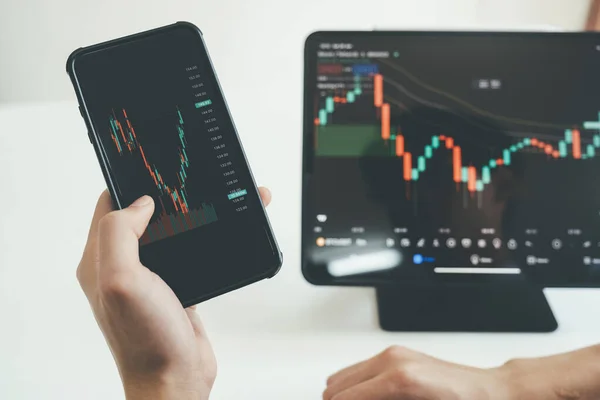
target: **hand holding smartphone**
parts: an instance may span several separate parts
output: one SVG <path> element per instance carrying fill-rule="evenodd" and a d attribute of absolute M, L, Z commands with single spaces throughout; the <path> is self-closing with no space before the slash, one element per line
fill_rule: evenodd
<path fill-rule="evenodd" d="M 193 24 L 181 22 L 173 25 L 76 50 L 69 57 L 67 66 L 88 131 L 115 207 L 119 209 L 126 207 L 142 195 L 151 195 L 155 203 L 155 210 L 146 231 L 140 240 L 140 258 L 144 265 L 159 275 L 170 286 L 185 307 L 277 274 L 281 266 L 282 257 L 260 198 L 235 127 L 209 57 L 201 32 Z"/>

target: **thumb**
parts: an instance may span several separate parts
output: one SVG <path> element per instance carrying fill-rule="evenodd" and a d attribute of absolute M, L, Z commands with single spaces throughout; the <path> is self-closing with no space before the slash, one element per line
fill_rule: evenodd
<path fill-rule="evenodd" d="M 99 222 L 99 259 L 101 268 L 107 271 L 117 272 L 129 269 L 134 265 L 139 265 L 139 239 L 143 234 L 154 212 L 154 204 L 153 199 L 149 196 L 143 196 L 130 205 L 128 208 L 111 212 L 104 216 Z"/>

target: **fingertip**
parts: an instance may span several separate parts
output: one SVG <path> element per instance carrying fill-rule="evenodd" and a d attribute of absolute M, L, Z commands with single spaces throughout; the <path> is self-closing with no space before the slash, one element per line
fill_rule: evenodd
<path fill-rule="evenodd" d="M 268 188 L 264 187 L 259 187 L 259 193 L 261 197 L 263 203 L 265 207 L 269 205 L 272 199 L 272 195 L 270 190 Z"/>
<path fill-rule="evenodd" d="M 131 207 L 146 207 L 154 203 L 152 196 L 144 195 L 133 202 L 130 206 Z"/>

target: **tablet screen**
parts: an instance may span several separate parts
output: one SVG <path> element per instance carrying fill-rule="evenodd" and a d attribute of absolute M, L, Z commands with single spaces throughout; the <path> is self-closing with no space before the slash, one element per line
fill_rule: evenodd
<path fill-rule="evenodd" d="M 482 33 L 319 32 L 310 36 L 306 42 L 303 223 L 303 272 L 311 282 L 325 284 L 374 284 L 385 282 L 500 280 L 512 276 L 552 286 L 593 285 L 600 282 L 600 36 L 595 34 Z"/>

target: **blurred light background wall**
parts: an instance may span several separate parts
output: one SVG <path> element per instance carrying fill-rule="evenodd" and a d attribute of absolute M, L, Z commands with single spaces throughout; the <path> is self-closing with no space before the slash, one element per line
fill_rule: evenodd
<path fill-rule="evenodd" d="M 237 102 L 246 101 L 254 93 L 259 93 L 266 83 L 285 91 L 301 92 L 303 39 L 312 31 L 320 29 L 542 29 L 550 27 L 565 30 L 579 30 L 584 27 L 590 0 L 300 0 L 93 0 L 0 0 L 0 102 L 46 101 L 75 100 L 65 72 L 65 61 L 70 52 L 78 47 L 181 20 L 187 20 L 196 24 L 203 30 L 226 94 L 234 86 L 236 94 L 245 93 Z"/>

